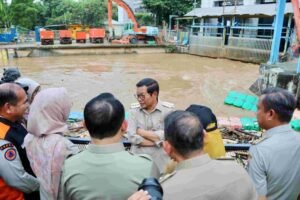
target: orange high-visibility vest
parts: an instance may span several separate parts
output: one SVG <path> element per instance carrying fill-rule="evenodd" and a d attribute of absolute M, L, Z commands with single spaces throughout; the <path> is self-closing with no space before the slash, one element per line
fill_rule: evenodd
<path fill-rule="evenodd" d="M 20 191 L 14 188 L 7 185 L 1 177 L 0 179 L 0 200 L 24 200 L 24 194 Z"/>

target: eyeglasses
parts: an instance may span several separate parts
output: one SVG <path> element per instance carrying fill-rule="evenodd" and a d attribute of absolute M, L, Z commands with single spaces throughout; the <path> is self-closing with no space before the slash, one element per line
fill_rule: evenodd
<path fill-rule="evenodd" d="M 134 96 L 137 100 L 141 99 L 139 100 L 145 100 L 147 94 L 134 94 Z"/>

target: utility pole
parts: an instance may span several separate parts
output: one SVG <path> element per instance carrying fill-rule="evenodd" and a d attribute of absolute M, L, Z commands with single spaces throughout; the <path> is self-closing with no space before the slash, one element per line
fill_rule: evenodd
<path fill-rule="evenodd" d="M 194 0 L 193 7 L 194 13 L 195 11 L 197 5 L 197 1 L 195 0 Z M 192 24 L 195 25 L 195 16 L 193 16 L 193 20 Z M 195 15 L 196 14 L 194 14 L 194 15 Z"/>
<path fill-rule="evenodd" d="M 276 15 L 274 21 L 274 33 L 272 43 L 270 58 L 268 62 L 268 64 L 276 64 L 278 61 L 279 52 L 280 44 L 281 37 L 283 24 L 285 7 L 286 5 L 286 0 L 278 0 L 277 5 L 276 11 Z"/>

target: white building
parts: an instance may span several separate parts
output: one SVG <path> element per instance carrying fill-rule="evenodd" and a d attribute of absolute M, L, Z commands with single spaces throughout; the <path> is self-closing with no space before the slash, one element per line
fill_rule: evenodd
<path fill-rule="evenodd" d="M 238 6 L 247 5 L 264 4 L 276 3 L 276 0 L 202 0 L 201 3 L 201 8 L 219 7 L 228 6 L 233 6 L 237 5 Z M 289 2 L 290 2 L 290 0 L 286 1 Z"/>
<path fill-rule="evenodd" d="M 200 7 L 194 9 L 185 15 L 185 17 L 195 17 L 202 20 L 201 21 L 202 24 L 219 24 L 223 20 L 223 25 L 228 25 L 231 21 L 234 17 L 236 22 L 240 25 L 253 25 L 255 26 L 261 24 L 268 25 L 272 25 L 274 19 L 273 17 L 276 13 L 276 0 L 202 0 Z M 286 14 L 293 13 L 293 9 L 290 0 L 287 1 L 285 12 Z"/>
<path fill-rule="evenodd" d="M 143 7 L 142 0 L 122 0 L 132 9 L 133 13 L 135 13 L 143 11 Z M 126 11 L 123 8 L 119 7 L 118 8 L 118 22 L 123 23 L 128 23 L 131 21 L 128 18 Z"/>
<path fill-rule="evenodd" d="M 250 60 L 257 62 L 266 61 L 269 57 L 271 49 L 274 27 L 274 21 L 277 10 L 277 4 L 278 0 L 201 0 L 201 4 L 189 12 L 183 17 L 177 19 L 178 24 L 180 19 L 192 19 L 189 53 L 208 56 L 223 57 L 248 61 Z M 282 36 L 280 42 L 280 52 L 285 54 L 289 46 L 293 40 L 293 26 L 292 22 L 293 16 L 293 7 L 290 0 L 287 0 L 285 8 L 285 14 L 282 31 Z"/>

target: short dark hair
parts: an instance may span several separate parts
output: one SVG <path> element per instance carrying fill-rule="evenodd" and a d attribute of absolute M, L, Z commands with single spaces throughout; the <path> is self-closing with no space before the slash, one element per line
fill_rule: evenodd
<path fill-rule="evenodd" d="M 84 118 L 86 126 L 92 138 L 102 139 L 115 136 L 120 128 L 124 120 L 125 116 L 125 111 L 124 107 L 120 101 L 113 97 L 113 95 L 107 95 L 107 93 L 102 95 L 101 94 L 89 101 L 86 105 L 84 109 Z"/>
<path fill-rule="evenodd" d="M 146 86 L 147 88 L 147 94 L 148 92 L 151 96 L 156 90 L 158 96 L 159 92 L 159 85 L 157 81 L 151 78 L 145 78 L 141 80 L 136 84 L 136 87 L 141 87 Z"/>
<path fill-rule="evenodd" d="M 100 98 L 114 98 L 114 95 L 110 93 L 106 92 L 104 93 L 102 93 L 97 96 Z"/>
<path fill-rule="evenodd" d="M 0 107 L 2 107 L 7 103 L 11 104 L 12 105 L 17 105 L 18 101 L 19 100 L 17 95 L 16 92 L 17 89 L 23 89 L 20 86 L 14 83 L 2 83 L 0 87 Z"/>
<path fill-rule="evenodd" d="M 265 89 L 262 93 L 263 97 L 261 101 L 264 106 L 266 112 L 267 111 L 273 109 L 276 113 L 278 116 L 280 121 L 283 122 L 288 122 L 292 119 L 293 113 L 296 107 L 296 100 L 295 98 L 291 93 L 286 90 L 279 88 L 273 87 L 272 87 Z"/>
<path fill-rule="evenodd" d="M 164 123 L 165 129 L 164 127 L 165 138 L 176 150 L 179 153 L 183 156 L 188 157 L 191 152 L 203 149 L 203 140 L 204 138 L 203 127 L 197 116 L 187 111 L 175 111 L 166 116 Z"/>

